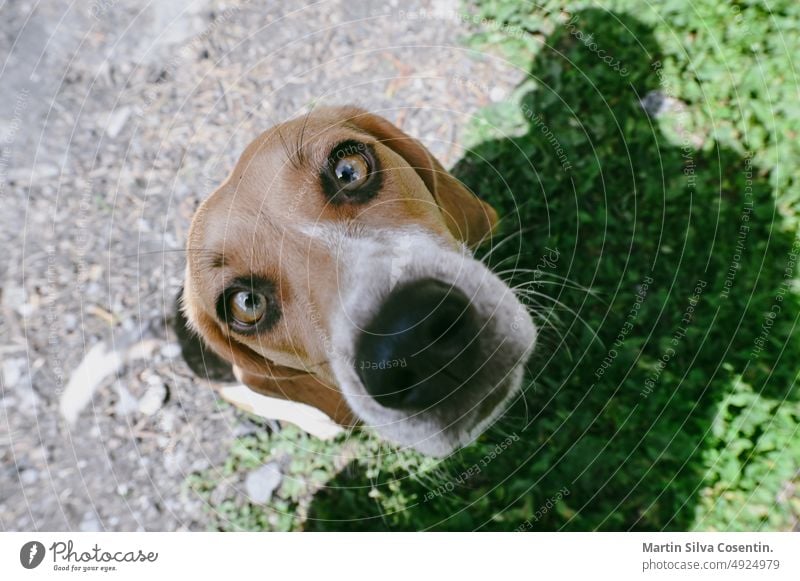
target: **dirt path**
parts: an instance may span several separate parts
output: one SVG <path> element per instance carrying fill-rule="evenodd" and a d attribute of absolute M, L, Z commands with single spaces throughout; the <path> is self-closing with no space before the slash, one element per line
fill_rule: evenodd
<path fill-rule="evenodd" d="M 311 102 L 356 103 L 387 116 L 424 141 L 447 165 L 458 159 L 461 130 L 473 112 L 509 91 L 521 73 L 465 49 L 459 40 L 469 31 L 452 2 L 321 2 L 302 9 L 297 2 L 196 2 L 185 10 L 182 2 L 96 1 L 92 3 L 6 3 L 0 23 L 0 239 L 3 251 L 0 261 L 0 379 L 2 383 L 0 421 L 0 528 L 4 530 L 173 530 L 206 528 L 202 503 L 184 488 L 186 474 L 221 463 L 233 437 L 263 428 L 218 402 L 210 386 L 193 378 L 183 364 L 165 324 L 182 277 L 182 243 L 194 207 L 225 175 L 245 145 L 270 124 L 304 112 Z M 484 85 L 467 79 L 491 79 L 491 92 Z M 64 391 L 75 374 L 73 388 L 64 403 Z"/>

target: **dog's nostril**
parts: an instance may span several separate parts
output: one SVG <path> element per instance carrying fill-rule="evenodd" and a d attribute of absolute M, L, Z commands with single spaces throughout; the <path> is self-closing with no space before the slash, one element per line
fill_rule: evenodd
<path fill-rule="evenodd" d="M 391 377 L 384 377 L 384 381 L 387 386 L 391 386 L 391 391 L 381 393 L 377 396 L 378 402 L 387 407 L 404 407 L 413 397 L 413 392 L 418 380 L 413 371 L 408 368 L 398 368 Z"/>
<path fill-rule="evenodd" d="M 477 351 L 479 327 L 474 309 L 463 292 L 438 280 L 422 279 L 395 289 L 388 297 L 357 340 L 356 351 L 358 360 L 356 367 L 367 392 L 383 406 L 393 408 L 420 408 L 435 404 L 460 387 L 478 365 Z"/>
<path fill-rule="evenodd" d="M 464 305 L 455 305 L 451 304 L 442 306 L 432 313 L 426 322 L 426 334 L 430 344 L 437 344 L 442 346 L 460 342 L 465 333 L 469 333 L 469 314 L 467 310 L 469 306 L 468 303 Z"/>

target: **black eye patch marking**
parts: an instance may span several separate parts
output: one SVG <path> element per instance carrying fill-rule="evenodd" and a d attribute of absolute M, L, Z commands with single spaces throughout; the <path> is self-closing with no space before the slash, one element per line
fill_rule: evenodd
<path fill-rule="evenodd" d="M 382 176 L 377 157 L 372 145 L 353 140 L 347 140 L 338 144 L 332 149 L 320 171 L 320 178 L 323 190 L 332 205 L 355 204 L 363 204 L 375 197 L 382 187 Z"/>
<path fill-rule="evenodd" d="M 219 296 L 216 303 L 216 312 L 219 319 L 236 333 L 244 335 L 251 335 L 267 331 L 274 327 L 282 315 L 276 286 L 274 282 L 268 279 L 257 276 L 244 276 L 235 279 Z"/>

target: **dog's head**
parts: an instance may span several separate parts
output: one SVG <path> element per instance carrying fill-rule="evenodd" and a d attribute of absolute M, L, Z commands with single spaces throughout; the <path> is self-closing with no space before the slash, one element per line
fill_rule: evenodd
<path fill-rule="evenodd" d="M 235 365 L 239 378 L 254 389 L 316 406 L 341 423 L 361 420 L 387 439 L 439 457 L 471 441 L 497 417 L 521 385 L 524 365 L 535 344 L 536 330 L 526 309 L 502 281 L 471 255 L 470 249 L 490 236 L 497 214 L 442 168 L 423 146 L 384 119 L 355 108 L 324 108 L 266 131 L 247 148 L 230 176 L 197 210 L 189 233 L 183 308 L 191 326 L 214 351 Z"/>

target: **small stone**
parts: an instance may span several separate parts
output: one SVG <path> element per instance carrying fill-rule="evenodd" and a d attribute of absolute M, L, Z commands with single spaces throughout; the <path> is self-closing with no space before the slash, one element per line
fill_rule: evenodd
<path fill-rule="evenodd" d="M 245 489 L 252 502 L 259 504 L 265 504 L 270 500 L 273 494 L 280 484 L 282 479 L 282 475 L 277 463 L 271 462 L 264 465 L 260 468 L 247 475 L 245 482 Z"/>
<path fill-rule="evenodd" d="M 40 399 L 30 383 L 30 380 L 26 374 L 23 382 L 17 386 L 17 391 L 19 398 L 18 404 L 20 412 L 32 417 L 36 417 L 39 412 L 40 414 Z"/>
<path fill-rule="evenodd" d="M 175 475 L 185 474 L 185 468 L 187 461 L 185 454 L 177 450 L 170 453 L 166 453 L 162 456 L 164 460 L 163 465 L 168 474 Z"/>
<path fill-rule="evenodd" d="M 649 92 L 640 100 L 640 104 L 647 114 L 654 118 L 665 114 L 676 113 L 685 110 L 686 106 L 683 102 L 660 91 L 655 90 Z"/>
<path fill-rule="evenodd" d="M 20 287 L 7 286 L 3 289 L 2 298 L 2 303 L 4 307 L 15 311 L 22 316 L 26 316 L 24 313 L 28 311 L 31 305 L 28 304 L 28 293 L 24 288 Z"/>
<path fill-rule="evenodd" d="M 83 532 L 99 532 L 103 529 L 97 517 L 93 512 L 87 512 L 84 516 L 79 526 L 80 530 Z"/>
<path fill-rule="evenodd" d="M 139 412 L 148 416 L 154 415 L 163 405 L 166 400 L 167 389 L 164 383 L 158 379 L 158 381 L 148 380 L 149 386 L 144 394 L 140 399 L 138 403 Z"/>
<path fill-rule="evenodd" d="M 166 433 L 172 433 L 175 428 L 175 424 L 177 420 L 176 415 L 172 412 L 164 408 L 158 415 L 157 421 L 157 425 L 160 430 Z"/>
<path fill-rule="evenodd" d="M 116 404 L 115 408 L 117 415 L 124 416 L 136 412 L 140 407 L 139 401 L 132 395 L 128 389 L 123 386 L 120 382 L 117 382 L 116 387 L 119 398 Z"/>
<path fill-rule="evenodd" d="M 23 486 L 28 486 L 32 485 L 38 481 L 39 475 L 37 471 L 29 469 L 27 470 L 23 470 L 20 474 L 20 481 Z"/>
<path fill-rule="evenodd" d="M 67 313 L 63 315 L 63 319 L 64 327 L 67 332 L 72 332 L 77 328 L 78 320 L 78 316 L 72 313 Z"/>
<path fill-rule="evenodd" d="M 192 463 L 189 469 L 189 473 L 199 472 L 207 469 L 211 465 L 207 458 L 196 458 Z"/>
<path fill-rule="evenodd" d="M 506 93 L 504 89 L 496 86 L 491 89 L 489 95 L 491 101 L 495 103 L 501 102 L 506 96 Z"/>
<path fill-rule="evenodd" d="M 106 133 L 112 140 L 118 136 L 125 125 L 131 113 L 131 108 L 126 106 L 115 109 L 109 116 L 106 126 Z"/>
<path fill-rule="evenodd" d="M 15 386 L 22 377 L 24 369 L 26 365 L 26 358 L 12 358 L 14 359 L 9 359 L 3 362 L 2 367 L 3 382 L 6 388 L 11 388 Z"/>
<path fill-rule="evenodd" d="M 179 344 L 175 343 L 167 343 L 162 347 L 160 351 L 163 356 L 168 359 L 172 359 L 178 357 L 181 353 L 181 349 Z"/>

